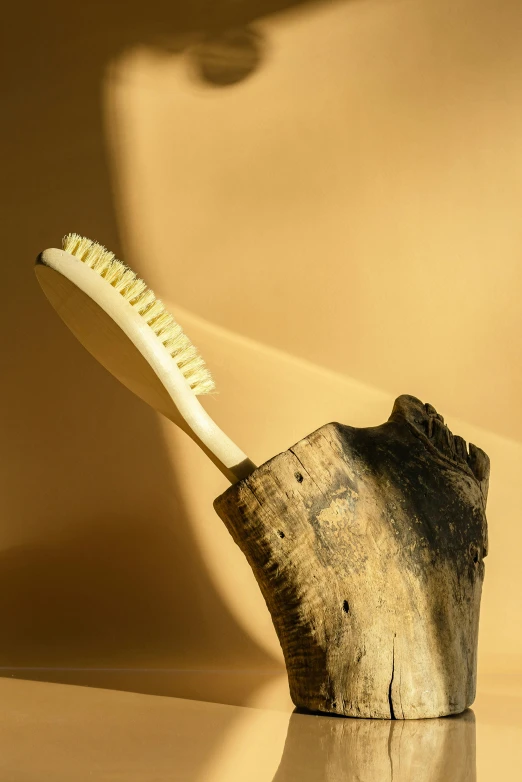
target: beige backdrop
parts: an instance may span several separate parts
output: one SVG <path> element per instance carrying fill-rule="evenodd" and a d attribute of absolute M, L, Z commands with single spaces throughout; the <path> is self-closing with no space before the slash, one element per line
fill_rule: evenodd
<path fill-rule="evenodd" d="M 212 510 L 212 499 L 227 487 L 224 479 L 188 439 L 123 389 L 80 348 L 43 299 L 30 268 L 36 253 L 73 229 L 118 251 L 172 308 L 213 369 L 221 394 L 204 402 L 215 419 L 259 463 L 331 419 L 362 426 L 383 423 L 397 394 L 410 393 L 434 404 L 454 431 L 485 449 L 493 460 L 489 506 L 490 542 L 481 622 L 480 665 L 484 672 L 522 672 L 520 476 L 522 472 L 521 252 L 522 152 L 522 5 L 516 0 L 361 0 L 315 3 L 254 2 L 192 5 L 155 0 L 147 4 L 46 4 L 28 30 L 14 10 L 3 49 L 15 78 L 6 95 L 3 192 L 4 358 L 0 548 L 0 665 L 4 668 L 106 668 L 273 669 L 282 665 L 277 639 L 252 574 Z M 256 60 L 251 50 L 224 53 L 209 44 L 195 48 L 203 33 L 220 25 L 244 28 L 260 59 L 249 76 L 226 88 L 199 78 L 196 65 L 203 56 L 224 72 Z"/>

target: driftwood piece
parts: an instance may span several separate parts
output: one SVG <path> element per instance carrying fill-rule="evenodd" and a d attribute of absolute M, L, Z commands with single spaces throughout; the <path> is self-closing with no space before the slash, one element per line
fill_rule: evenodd
<path fill-rule="evenodd" d="M 484 451 L 453 436 L 433 407 L 409 395 L 397 398 L 389 421 L 378 427 L 355 428 L 330 422 L 263 465 L 215 499 L 215 509 L 246 556 L 269 608 L 284 654 L 292 698 L 296 706 L 314 711 L 361 717 L 415 719 L 460 713 L 474 701 L 476 685 L 476 659 L 480 600 L 487 546 L 486 505 L 490 462 Z"/>

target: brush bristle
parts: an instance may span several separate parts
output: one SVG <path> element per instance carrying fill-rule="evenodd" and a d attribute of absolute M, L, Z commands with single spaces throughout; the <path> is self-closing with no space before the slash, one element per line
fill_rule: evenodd
<path fill-rule="evenodd" d="M 200 355 L 180 326 L 166 309 L 162 303 L 146 285 L 130 268 L 116 258 L 113 253 L 101 245 L 77 234 L 72 233 L 65 236 L 62 241 L 62 249 L 80 260 L 99 274 L 110 284 L 132 305 L 162 342 L 183 374 L 195 394 L 202 395 L 211 393 L 216 389 L 211 375 Z"/>

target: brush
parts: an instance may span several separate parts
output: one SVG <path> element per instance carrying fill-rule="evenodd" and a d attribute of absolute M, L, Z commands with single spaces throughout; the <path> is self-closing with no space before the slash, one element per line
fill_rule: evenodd
<path fill-rule="evenodd" d="M 71 232 L 62 239 L 62 249 L 47 249 L 37 257 L 35 269 L 37 279 L 48 299 L 62 319 L 87 350 L 112 374 L 139 397 L 176 424 L 195 441 L 230 481 L 234 483 L 252 473 L 257 468 L 246 455 L 215 423 L 202 406 L 197 397 L 215 392 L 214 381 L 202 358 L 181 327 L 156 296 L 138 276 L 101 244 Z"/>

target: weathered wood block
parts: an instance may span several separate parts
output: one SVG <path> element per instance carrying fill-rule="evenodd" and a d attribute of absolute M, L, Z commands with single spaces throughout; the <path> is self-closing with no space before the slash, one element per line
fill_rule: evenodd
<path fill-rule="evenodd" d="M 330 422 L 263 465 L 215 499 L 214 508 L 249 561 L 269 609 L 284 653 L 292 699 L 297 707 L 328 713 L 361 717 L 415 719 L 460 713 L 474 701 L 476 685 L 476 660 L 480 601 L 487 544 L 486 505 L 490 460 L 482 450 L 451 433 L 433 407 L 410 396 L 398 397 L 389 420 L 379 427 L 357 428 Z"/>

